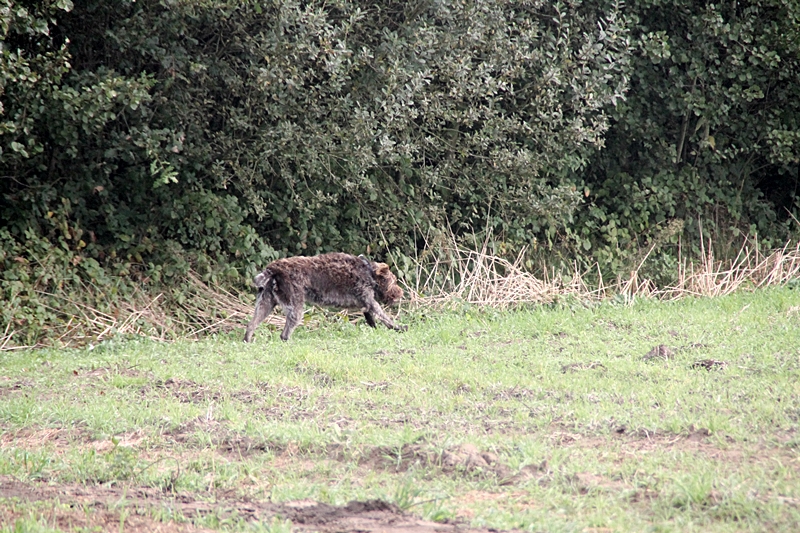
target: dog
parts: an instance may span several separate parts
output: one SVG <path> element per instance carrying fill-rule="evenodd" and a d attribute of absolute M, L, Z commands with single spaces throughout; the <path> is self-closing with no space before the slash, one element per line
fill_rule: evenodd
<path fill-rule="evenodd" d="M 251 342 L 257 326 L 268 317 L 276 305 L 280 305 L 286 317 L 285 326 L 279 338 L 286 342 L 303 317 L 303 306 L 306 301 L 326 306 L 360 310 L 369 326 L 375 328 L 377 319 L 389 328 L 398 331 L 406 331 L 408 327 L 396 325 L 380 306 L 378 302 L 391 305 L 403 297 L 403 291 L 397 284 L 397 279 L 386 264 L 369 261 L 365 257 L 336 252 L 310 257 L 302 256 L 280 259 L 273 262 L 253 279 L 258 290 L 253 319 L 247 325 L 244 341 Z"/>

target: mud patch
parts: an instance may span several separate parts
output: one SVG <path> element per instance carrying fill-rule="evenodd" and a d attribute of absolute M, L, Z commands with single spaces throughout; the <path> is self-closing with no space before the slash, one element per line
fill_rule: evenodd
<path fill-rule="evenodd" d="M 368 446 L 364 448 L 354 448 L 336 443 L 314 446 L 301 446 L 293 442 L 281 442 L 256 439 L 226 429 L 225 426 L 214 421 L 209 422 L 200 418 L 179 427 L 169 436 L 179 442 L 193 442 L 195 430 L 209 433 L 210 441 L 221 454 L 233 459 L 237 459 L 270 452 L 277 459 L 290 459 L 299 455 L 347 463 L 354 463 L 371 470 L 382 470 L 394 473 L 402 473 L 414 469 L 432 469 L 444 475 L 467 475 L 471 477 L 493 477 L 505 485 L 517 481 L 521 474 L 507 467 L 495 453 L 481 450 L 471 444 L 440 450 L 422 443 L 406 444 L 399 447 L 381 446 Z"/>
<path fill-rule="evenodd" d="M 378 361 L 382 362 L 395 363 L 406 357 L 410 359 L 414 359 L 417 351 L 413 349 L 409 349 L 387 350 L 383 349 L 372 353 L 371 355 Z"/>
<path fill-rule="evenodd" d="M 221 439 L 216 443 L 219 449 L 225 454 L 238 458 L 242 458 L 271 451 L 281 453 L 285 447 L 270 443 L 253 439 L 247 436 L 235 435 L 231 435 Z"/>
<path fill-rule="evenodd" d="M 583 370 L 600 369 L 604 370 L 607 368 L 602 363 L 595 361 L 591 362 L 583 363 L 574 363 L 561 366 L 561 373 L 576 372 Z"/>
<path fill-rule="evenodd" d="M 674 359 L 675 355 L 675 351 L 672 349 L 665 345 L 658 345 L 652 349 L 646 354 L 644 355 L 643 360 L 648 361 L 659 361 L 657 360 L 665 361 L 669 360 Z"/>
<path fill-rule="evenodd" d="M 598 474 L 589 472 L 581 472 L 573 475 L 573 480 L 582 494 L 592 491 L 619 492 L 632 489 L 632 487 L 622 481 L 614 479 L 610 479 Z"/>
<path fill-rule="evenodd" d="M 182 517 L 189 521 L 207 516 L 216 516 L 222 519 L 235 518 L 268 523 L 274 519 L 291 521 L 293 531 L 317 531 L 329 533 L 450 533 L 486 533 L 490 530 L 464 528 L 462 524 L 429 522 L 402 511 L 393 504 L 381 500 L 353 501 L 344 506 L 335 506 L 306 500 L 279 504 L 260 501 L 218 500 L 214 502 L 197 499 L 191 494 L 168 496 L 155 489 L 144 487 L 121 487 L 31 484 L 20 482 L 8 476 L 0 476 L 0 499 L 11 499 L 23 502 L 54 502 L 45 513 L 50 517 L 54 517 L 61 528 L 98 527 L 109 530 L 121 529 L 121 513 L 127 512 L 124 521 L 126 531 L 206 531 L 187 523 L 161 522 L 153 519 L 149 513 L 169 509 L 172 516 Z M 20 517 L 7 508 L 0 513 L 4 523 L 12 523 Z M 127 504 L 122 510 L 119 505 L 122 500 Z M 55 505 L 55 501 L 59 503 L 56 516 Z"/>
<path fill-rule="evenodd" d="M 27 395 L 27 393 L 35 388 L 36 384 L 33 380 L 27 379 L 21 379 L 11 380 L 5 377 L 0 384 L 0 398 L 9 397 L 13 397 L 19 395 Z"/>
<path fill-rule="evenodd" d="M 727 361 L 723 361 L 711 359 L 705 359 L 694 362 L 690 364 L 690 368 L 695 369 L 718 370 L 725 369 L 728 365 Z"/>
<path fill-rule="evenodd" d="M 139 389 L 142 396 L 154 393 L 160 395 L 168 394 L 182 403 L 203 404 L 214 401 L 233 400 L 246 404 L 252 404 L 271 403 L 275 401 L 284 401 L 293 405 L 308 399 L 311 395 L 311 391 L 295 387 L 288 387 L 274 386 L 267 383 L 258 383 L 251 389 L 246 389 L 230 392 L 225 392 L 221 389 L 198 383 L 192 380 L 171 378 L 165 380 L 155 380 Z"/>
<path fill-rule="evenodd" d="M 0 432 L 0 448 L 19 448 L 27 450 L 41 450 L 51 446 L 57 452 L 67 449 L 76 444 L 85 444 L 92 441 L 90 435 L 79 428 L 25 428 L 12 431 L 4 429 Z"/>
<path fill-rule="evenodd" d="M 219 401 L 222 397 L 222 393 L 218 390 L 214 390 L 210 387 L 201 385 L 191 380 L 183 380 L 174 378 L 170 378 L 164 381 L 158 380 L 151 385 L 141 388 L 142 395 L 152 390 L 160 391 L 165 391 L 182 403 L 206 403 L 209 401 Z"/>
<path fill-rule="evenodd" d="M 478 514 L 477 509 L 489 505 L 498 508 L 503 508 L 510 505 L 512 501 L 517 505 L 530 509 L 538 507 L 537 502 L 531 498 L 525 491 L 507 492 L 495 492 L 476 490 L 468 492 L 457 498 L 457 503 L 456 515 L 468 519 L 472 519 Z"/>
<path fill-rule="evenodd" d="M 329 387 L 333 385 L 337 382 L 337 379 L 324 371 L 305 364 L 299 364 L 295 366 L 295 372 L 308 377 L 313 381 L 315 385 L 322 387 Z"/>
<path fill-rule="evenodd" d="M 444 474 L 457 474 L 478 477 L 494 477 L 502 484 L 510 484 L 517 480 L 520 474 L 514 471 L 500 461 L 499 457 L 492 452 L 482 451 L 472 444 L 464 444 L 457 447 L 439 451 L 423 444 L 405 444 L 398 448 L 384 447 L 374 447 L 364 451 L 358 459 L 359 465 L 374 470 L 379 469 L 397 473 L 405 472 L 414 468 L 435 469 Z M 346 460 L 344 450 L 334 448 L 329 451 L 329 458 L 337 460 Z"/>
<path fill-rule="evenodd" d="M 213 530 L 196 527 L 190 524 L 174 522 L 165 523 L 157 521 L 150 517 L 140 515 L 135 512 L 127 513 L 123 516 L 119 513 L 94 510 L 90 513 L 79 512 L 70 507 L 60 503 L 49 506 L 38 518 L 47 522 L 48 526 L 53 527 L 60 531 L 119 531 L 123 528 L 127 533 L 186 533 L 209 532 Z M 19 519 L 32 520 L 36 519 L 29 513 L 24 514 L 9 508 L 0 508 L 0 524 L 13 526 Z"/>
<path fill-rule="evenodd" d="M 73 376 L 90 379 L 94 378 L 104 380 L 110 376 L 115 375 L 132 378 L 145 376 L 153 378 L 152 373 L 144 373 L 140 371 L 133 366 L 113 365 L 115 366 L 93 368 L 89 369 L 85 368 L 79 368 L 72 371 Z"/>
<path fill-rule="evenodd" d="M 510 388 L 501 388 L 493 391 L 493 400 L 497 401 L 500 400 L 523 400 L 537 397 L 537 392 L 531 389 L 515 386 Z"/>
<path fill-rule="evenodd" d="M 206 449 L 210 443 L 218 452 L 232 460 L 238 460 L 255 455 L 266 453 L 282 454 L 290 445 L 285 443 L 256 439 L 230 429 L 224 424 L 215 419 L 201 416 L 163 432 L 162 436 L 174 442 L 186 445 L 191 448 Z M 205 434 L 202 438 L 198 433 Z"/>

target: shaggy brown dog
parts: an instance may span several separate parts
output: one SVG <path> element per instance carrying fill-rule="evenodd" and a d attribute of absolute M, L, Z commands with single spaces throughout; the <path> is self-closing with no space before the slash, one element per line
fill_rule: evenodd
<path fill-rule="evenodd" d="M 286 323 L 280 338 L 286 341 L 301 320 L 305 301 L 322 305 L 361 310 L 369 326 L 376 327 L 376 318 L 392 330 L 405 331 L 408 327 L 395 325 L 391 318 L 381 309 L 378 302 L 389 305 L 402 298 L 403 292 L 387 264 L 368 261 L 363 255 L 358 257 L 343 253 L 330 253 L 312 257 L 294 257 L 277 260 L 267 266 L 254 280 L 258 290 L 254 317 L 247 326 L 244 341 L 251 342 L 256 328 L 272 311 L 276 305 L 280 305 L 286 316 Z"/>

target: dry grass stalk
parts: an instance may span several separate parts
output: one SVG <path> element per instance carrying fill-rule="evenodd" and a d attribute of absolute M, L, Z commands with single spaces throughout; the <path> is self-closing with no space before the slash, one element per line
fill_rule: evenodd
<path fill-rule="evenodd" d="M 41 304 L 64 319 L 52 325 L 50 338 L 31 346 L 14 343 L 15 337 L 20 338 L 19 332 L 9 323 L 0 337 L 0 351 L 5 351 L 41 347 L 48 345 L 77 346 L 99 342 L 118 335 L 142 337 L 162 341 L 178 337 L 195 338 L 212 333 L 226 332 L 238 329 L 252 312 L 251 295 L 236 295 L 223 289 L 212 289 L 193 271 L 187 278 L 188 293 L 182 303 L 174 300 L 170 303 L 162 292 L 153 296 L 141 291 L 119 301 L 123 302 L 111 312 L 70 298 L 64 294 L 39 292 L 43 295 L 61 302 L 57 307 Z M 82 288 L 88 296 L 87 301 L 103 301 L 102 292 L 94 286 L 86 285 Z M 272 315 L 267 322 L 283 327 L 283 316 Z"/>
<path fill-rule="evenodd" d="M 519 304 L 532 303 L 549 303 L 557 298 L 571 295 L 583 298 L 600 299 L 606 296 L 606 288 L 601 281 L 597 288 L 589 288 L 584 280 L 587 276 L 575 266 L 572 273 L 567 275 L 553 273 L 541 280 L 523 269 L 524 248 L 513 262 L 488 253 L 488 238 L 478 250 L 470 250 L 459 245 L 451 236 L 446 242 L 436 244 L 436 252 L 423 253 L 422 260 L 416 261 L 415 286 L 405 285 L 412 306 L 447 307 L 460 302 L 503 309 Z"/>
<path fill-rule="evenodd" d="M 795 244 L 793 249 L 788 244 L 781 249 L 776 250 L 767 256 L 760 254 L 757 248 L 752 248 L 745 243 L 733 260 L 727 262 L 715 259 L 712 247 L 703 248 L 703 255 L 700 264 L 688 263 L 685 258 L 680 262 L 677 283 L 655 292 L 656 296 L 664 298 L 676 298 L 689 295 L 714 297 L 728 294 L 745 287 L 753 288 L 784 284 L 800 276 L 800 243 Z"/>
<path fill-rule="evenodd" d="M 540 279 L 522 269 L 524 250 L 512 262 L 488 253 L 488 238 L 477 252 L 460 246 L 452 236 L 445 241 L 436 243 L 417 261 L 414 286 L 406 285 L 411 305 L 446 307 L 458 302 L 503 309 L 514 305 L 530 303 L 549 303 L 566 296 L 573 296 L 585 301 L 596 301 L 618 293 L 629 299 L 636 297 L 675 299 L 686 296 L 722 296 L 740 289 L 784 284 L 800 277 L 800 243 L 785 246 L 765 256 L 746 242 L 732 261 L 716 260 L 711 246 L 701 242 L 701 259 L 699 263 L 690 263 L 685 258 L 680 260 L 676 283 L 660 288 L 653 281 L 641 276 L 641 269 L 653 248 L 643 258 L 626 279 L 621 277 L 609 286 L 605 284 L 598 265 L 593 266 L 598 272 L 596 286 L 591 286 L 585 281 L 589 272 L 581 272 L 574 264 L 571 272 L 566 274 L 552 272 Z"/>
<path fill-rule="evenodd" d="M 788 245 L 765 256 L 746 242 L 732 261 L 717 260 L 710 245 L 701 243 L 702 259 L 696 263 L 681 259 L 675 284 L 658 289 L 653 281 L 642 277 L 640 271 L 649 253 L 628 277 L 606 285 L 597 266 L 596 285 L 590 286 L 586 281 L 590 272 L 581 272 L 574 263 L 571 272 L 559 273 L 552 270 L 540 279 L 523 269 L 524 249 L 513 262 L 489 253 L 488 238 L 478 251 L 461 247 L 452 236 L 429 247 L 417 260 L 414 285 L 405 284 L 408 306 L 448 308 L 463 302 L 479 306 L 505 309 L 519 304 L 550 303 L 559 298 L 572 296 L 584 301 L 598 301 L 618 293 L 628 298 L 641 297 L 675 299 L 687 296 L 722 296 L 740 289 L 785 284 L 800 277 L 800 244 Z M 152 296 L 139 290 L 111 312 L 72 300 L 63 294 L 47 294 L 63 302 L 58 309 L 50 308 L 64 318 L 53 329 L 47 344 L 67 346 L 96 342 L 118 335 L 133 335 L 162 341 L 174 338 L 198 338 L 203 335 L 241 329 L 252 313 L 253 297 L 251 293 L 237 294 L 207 284 L 194 272 L 187 277 L 183 301 L 168 299 L 163 293 Z M 43 346 L 25 346 L 14 342 L 22 336 L 9 322 L 0 336 L 0 352 Z M 101 289 L 86 285 L 87 301 L 103 301 Z M 267 321 L 279 327 L 283 326 L 283 316 L 274 314 Z"/>

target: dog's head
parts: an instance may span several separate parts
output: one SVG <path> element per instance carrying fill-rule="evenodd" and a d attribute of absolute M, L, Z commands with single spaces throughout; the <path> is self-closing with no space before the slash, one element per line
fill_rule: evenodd
<path fill-rule="evenodd" d="M 375 292 L 376 300 L 383 304 L 390 305 L 401 299 L 404 294 L 402 289 L 398 286 L 396 277 L 390 270 L 388 265 L 384 263 L 372 263 L 372 271 L 376 284 L 376 288 Z"/>

